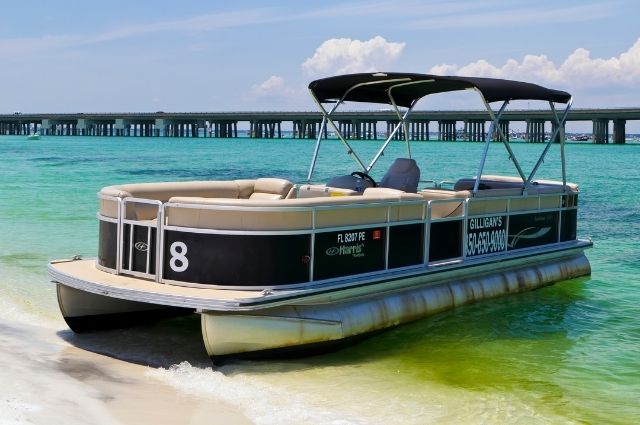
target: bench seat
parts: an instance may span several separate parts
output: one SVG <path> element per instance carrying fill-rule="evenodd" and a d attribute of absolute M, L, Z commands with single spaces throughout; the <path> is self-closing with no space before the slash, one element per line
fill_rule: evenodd
<path fill-rule="evenodd" d="M 423 201 L 421 196 L 393 189 L 379 188 L 369 188 L 360 196 L 323 197 L 274 200 L 256 199 L 235 199 L 192 197 L 172 197 L 166 211 L 167 225 L 173 226 L 227 230 L 304 230 L 313 228 L 313 207 L 316 207 L 315 218 L 316 229 L 341 226 L 354 226 L 386 222 L 389 210 L 389 221 L 423 220 L 424 214 L 424 204 L 420 202 L 394 206 L 393 203 L 404 201 Z"/>
<path fill-rule="evenodd" d="M 108 186 L 100 190 L 100 214 L 109 217 L 117 217 L 117 202 L 103 197 L 125 198 L 130 197 L 166 202 L 171 198 L 177 196 L 212 198 L 239 199 L 281 199 L 294 195 L 293 184 L 287 180 L 274 178 L 260 178 L 256 179 L 230 180 L 226 181 L 195 181 L 177 182 L 143 183 Z M 144 220 L 156 218 L 158 208 L 154 205 L 138 203 L 129 203 L 127 207 L 126 218 L 131 219 Z"/>

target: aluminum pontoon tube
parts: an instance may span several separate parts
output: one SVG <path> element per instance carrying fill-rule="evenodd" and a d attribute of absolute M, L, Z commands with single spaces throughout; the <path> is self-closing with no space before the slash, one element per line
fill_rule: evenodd
<path fill-rule="evenodd" d="M 201 317 L 203 338 L 208 354 L 214 358 L 252 353 L 257 354 L 295 348 L 315 347 L 323 343 L 330 343 L 383 329 L 425 317 L 454 307 L 489 298 L 536 289 L 555 282 L 590 274 L 590 266 L 585 254 L 581 254 L 558 258 L 548 262 L 497 272 L 446 281 L 438 284 L 391 293 L 378 293 L 372 296 L 345 302 L 291 305 L 243 313 L 235 312 L 202 312 Z"/>

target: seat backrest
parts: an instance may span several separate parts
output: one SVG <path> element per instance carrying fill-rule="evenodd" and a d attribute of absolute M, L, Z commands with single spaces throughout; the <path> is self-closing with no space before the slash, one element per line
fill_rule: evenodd
<path fill-rule="evenodd" d="M 260 178 L 255 181 L 253 193 L 248 197 L 251 199 L 263 199 L 267 200 L 269 199 L 276 200 L 285 198 L 293 187 L 293 184 L 287 180 L 275 178 Z"/>
<path fill-rule="evenodd" d="M 415 193 L 420 179 L 420 170 L 415 160 L 406 158 L 397 158 L 387 172 L 378 185 L 382 187 L 397 189 L 407 192 Z"/>

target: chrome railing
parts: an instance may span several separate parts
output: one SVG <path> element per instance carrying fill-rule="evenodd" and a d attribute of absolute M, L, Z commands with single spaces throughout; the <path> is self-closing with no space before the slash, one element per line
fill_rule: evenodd
<path fill-rule="evenodd" d="M 575 196 L 575 193 L 565 191 L 556 193 L 519 196 L 456 198 L 449 199 L 359 203 L 331 205 L 267 207 L 261 206 L 212 205 L 179 203 L 129 197 L 122 198 L 110 196 L 99 195 L 100 200 L 117 203 L 117 217 L 115 218 L 97 213 L 98 220 L 117 224 L 116 268 L 107 270 L 118 274 L 125 274 L 163 282 L 164 258 L 164 235 L 167 230 L 189 232 L 218 234 L 269 235 L 284 235 L 309 234 L 311 238 L 310 245 L 310 267 L 309 282 L 314 282 L 314 251 L 316 234 L 323 232 L 334 232 L 385 227 L 385 257 L 384 270 L 389 270 L 389 242 L 390 228 L 395 226 L 417 224 L 424 224 L 422 264 L 398 268 L 396 270 L 434 267 L 445 264 L 464 261 L 472 256 L 475 260 L 506 253 L 507 248 L 499 252 L 475 255 L 469 255 L 468 245 L 469 231 L 468 227 L 469 219 L 476 218 L 486 218 L 502 216 L 506 217 L 505 229 L 509 229 L 509 218 L 515 215 L 533 213 L 558 212 L 556 242 L 561 242 L 562 220 L 562 211 L 578 209 L 575 204 L 564 206 L 563 197 Z M 311 228 L 279 230 L 254 230 L 201 228 L 167 225 L 167 210 L 176 208 L 245 212 L 309 212 L 311 216 Z M 461 233 L 462 242 L 461 255 L 443 260 L 431 261 L 430 252 L 431 224 L 460 220 L 462 228 Z M 329 210 L 373 209 L 374 208 L 386 208 L 386 220 L 353 225 L 333 226 L 319 226 L 317 222 L 318 212 Z M 392 209 L 405 206 L 422 206 L 421 219 L 413 219 L 393 221 L 391 215 Z M 127 206 L 134 204 L 143 204 L 157 207 L 156 219 L 141 220 L 132 217 Z M 487 213 L 471 213 L 472 206 L 497 202 L 506 202 L 503 210 Z M 528 209 L 512 209 L 512 202 L 537 197 L 537 207 Z M 444 217 L 433 217 L 433 210 L 437 205 L 452 204 L 452 213 Z M 136 251 L 139 247 L 144 254 L 144 270 L 137 270 Z M 557 204 L 551 207 L 543 206 L 545 198 L 557 198 Z M 146 238 L 139 240 L 139 233 L 146 231 Z M 505 234 L 504 246 L 508 241 L 508 235 Z M 137 242 L 141 242 L 140 246 L 136 249 Z"/>

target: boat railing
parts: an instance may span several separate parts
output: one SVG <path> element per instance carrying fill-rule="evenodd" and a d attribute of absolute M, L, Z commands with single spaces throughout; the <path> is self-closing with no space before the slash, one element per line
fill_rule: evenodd
<path fill-rule="evenodd" d="M 124 261 L 120 262 L 121 271 L 136 276 L 147 278 L 155 278 L 155 270 L 158 270 L 160 266 L 158 252 L 163 243 L 155 243 L 156 238 L 161 237 L 162 231 L 158 231 L 158 223 L 162 229 L 162 209 L 163 203 L 158 200 L 131 197 L 127 197 L 122 200 L 120 206 L 121 210 L 119 216 L 122 217 L 118 232 L 120 243 L 122 246 L 125 237 L 128 237 L 128 253 L 123 253 L 121 248 L 121 255 L 127 255 L 128 258 L 123 257 Z M 156 209 L 156 219 L 151 219 L 141 220 L 133 218 L 128 218 L 127 211 L 128 204 L 139 204 L 148 205 Z M 134 270 L 134 251 L 142 251 L 144 258 L 144 271 L 138 271 Z M 141 238 L 137 237 L 137 233 L 141 233 Z"/>
<path fill-rule="evenodd" d="M 423 185 L 423 188 L 434 189 L 452 189 L 456 183 L 455 181 L 443 180 L 439 181 L 431 179 L 425 180 L 420 180 L 418 184 Z"/>
<path fill-rule="evenodd" d="M 449 189 L 453 190 L 454 187 L 456 183 L 455 181 L 443 180 L 437 183 L 437 188 L 444 189 Z"/>
<path fill-rule="evenodd" d="M 439 188 L 438 182 L 436 180 L 428 179 L 426 180 L 419 180 L 418 184 L 424 186 L 422 187 L 431 188 Z"/>
<path fill-rule="evenodd" d="M 563 211 L 577 210 L 577 193 L 569 191 L 555 193 L 544 193 L 521 197 L 507 196 L 475 197 L 463 199 L 439 199 L 427 201 L 425 224 L 425 246 L 424 263 L 428 266 L 435 266 L 464 260 L 470 257 L 477 259 L 494 256 L 506 252 L 508 248 L 510 236 L 518 236 L 507 234 L 511 217 L 529 214 L 557 213 L 557 217 L 553 218 L 556 229 L 555 243 L 562 242 Z M 443 262 L 439 260 L 430 261 L 429 251 L 431 231 L 426 231 L 432 224 L 457 221 L 461 223 L 462 249 L 459 256 L 448 258 Z M 490 219 L 495 217 L 504 218 L 505 222 L 492 231 L 493 235 L 493 247 L 485 248 L 485 242 L 482 242 L 482 248 L 478 250 L 478 245 L 472 241 L 469 235 L 469 224 L 471 219 Z M 462 208 L 445 217 L 434 217 L 433 212 L 436 205 L 456 203 L 461 204 Z M 524 200 L 529 201 L 533 199 L 536 205 L 532 207 L 514 206 L 513 204 Z M 483 204 L 488 204 L 492 206 L 494 211 L 490 211 L 472 208 Z M 486 245 L 492 244 L 489 240 Z"/>
<path fill-rule="evenodd" d="M 116 203 L 115 218 L 101 213 L 96 214 L 101 222 L 113 223 L 117 224 L 116 237 L 116 255 L 115 270 L 117 274 L 126 274 L 155 280 L 155 271 L 160 267 L 158 253 L 161 243 L 155 243 L 162 231 L 158 231 L 158 222 L 161 226 L 162 202 L 158 200 L 130 197 L 123 198 L 99 194 L 99 200 Z M 132 204 L 143 204 L 155 209 L 155 219 L 137 219 L 135 215 L 130 213 L 127 207 Z M 141 267 L 135 267 L 136 259 L 142 256 Z M 101 228 L 101 240 L 104 235 Z"/>
<path fill-rule="evenodd" d="M 390 229 L 395 226 L 410 225 L 421 225 L 423 233 L 422 263 L 402 268 L 412 269 L 436 267 L 454 262 L 463 262 L 471 257 L 475 260 L 507 253 L 509 240 L 509 220 L 518 215 L 553 213 L 556 231 L 555 242 L 562 242 L 563 211 L 577 209 L 576 202 L 569 199 L 576 195 L 572 192 L 561 192 L 520 197 L 508 196 L 460 198 L 426 200 L 408 200 L 353 202 L 343 204 L 263 206 L 243 205 L 213 205 L 198 203 L 166 202 L 148 199 L 128 197 L 122 198 L 100 195 L 100 199 L 117 203 L 117 218 L 97 214 L 100 220 L 117 224 L 116 264 L 114 268 L 102 267 L 118 274 L 132 275 L 165 283 L 176 283 L 164 279 L 165 254 L 176 247 L 165 247 L 165 232 L 169 231 L 231 235 L 299 235 L 308 234 L 310 238 L 309 282 L 318 282 L 314 277 L 315 240 L 319 233 L 384 228 L 385 256 L 384 270 L 389 270 L 389 247 Z M 167 212 L 173 209 L 192 209 L 229 212 L 237 214 L 261 212 L 282 213 L 305 212 L 311 215 L 310 227 L 301 228 L 269 229 L 265 230 L 178 226 L 168 224 Z M 384 209 L 384 219 L 352 224 L 323 225 L 317 221 L 324 211 L 376 209 Z M 441 258 L 432 252 L 431 237 L 436 230 L 448 232 L 452 229 L 462 241 L 459 251 Z M 128 207 L 136 204 L 155 209 L 155 219 L 137 219 Z M 393 217 L 398 207 L 420 207 L 420 216 L 408 217 Z M 481 219 L 495 224 L 493 229 L 482 232 L 470 228 L 472 219 Z M 448 204 L 453 211 L 445 216 L 433 215 L 436 208 Z M 526 209 L 514 204 L 525 199 L 535 203 Z M 493 208 L 476 208 L 484 204 L 489 205 Z"/>
<path fill-rule="evenodd" d="M 344 204 L 318 205 L 308 206 L 281 206 L 219 205 L 195 204 L 175 202 L 167 202 L 162 205 L 162 216 L 167 217 L 166 209 L 181 208 L 216 211 L 224 211 L 237 213 L 248 212 L 288 213 L 299 212 L 311 214 L 310 226 L 296 229 L 272 230 L 258 230 L 201 228 L 166 225 L 164 218 L 161 227 L 163 234 L 165 230 L 216 234 L 255 235 L 295 235 L 306 234 L 310 235 L 310 281 L 314 281 L 314 250 L 317 233 L 350 231 L 385 227 L 385 242 L 388 247 L 389 229 L 395 226 L 423 223 L 426 204 L 421 200 L 351 202 Z M 354 224 L 334 225 L 330 226 L 319 223 L 318 217 L 324 211 L 357 210 L 366 210 L 369 209 L 384 209 L 385 221 L 373 221 Z M 392 213 L 396 208 L 411 207 L 420 207 L 420 218 L 412 219 L 392 220 Z M 385 253 L 385 269 L 388 269 L 389 257 L 388 248 Z M 160 274 L 159 281 L 164 281 L 162 274 L 164 267 L 159 267 Z M 361 199 L 348 197 L 349 200 L 359 200 Z"/>

